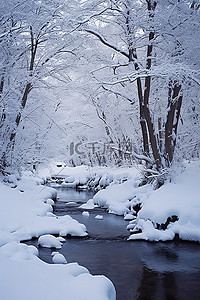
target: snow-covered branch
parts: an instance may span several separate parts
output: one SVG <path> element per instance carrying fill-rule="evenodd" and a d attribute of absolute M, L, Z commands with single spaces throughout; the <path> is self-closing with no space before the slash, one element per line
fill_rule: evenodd
<path fill-rule="evenodd" d="M 109 42 L 107 42 L 105 38 L 99 33 L 93 30 L 85 28 L 86 29 L 82 29 L 82 30 L 91 34 L 97 37 L 101 42 L 102 43 L 112 49 L 126 57 L 129 58 L 129 54 L 121 49 L 120 49 L 116 46 Z"/>

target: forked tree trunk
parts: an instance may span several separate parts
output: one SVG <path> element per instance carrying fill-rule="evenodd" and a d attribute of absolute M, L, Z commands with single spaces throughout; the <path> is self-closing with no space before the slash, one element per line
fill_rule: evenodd
<path fill-rule="evenodd" d="M 157 138 L 153 122 L 149 108 L 149 101 L 151 85 L 151 78 L 152 77 L 148 76 L 145 78 L 144 91 L 143 93 L 142 88 L 141 78 L 137 78 L 137 85 L 139 102 L 140 114 L 140 122 L 142 131 L 143 141 L 143 147 L 145 155 L 149 155 L 149 144 L 150 144 L 155 163 L 158 170 L 161 168 L 161 157 Z M 146 69 L 151 70 L 153 45 L 152 43 L 154 39 L 154 32 L 150 30 L 147 48 L 147 54 Z M 150 19 L 154 17 L 154 13 L 156 6 L 156 1 L 147 1 L 148 7 L 149 17 Z M 135 62 L 135 70 L 138 71 L 139 67 L 137 63 L 137 58 L 136 49 L 132 50 L 133 59 Z"/>

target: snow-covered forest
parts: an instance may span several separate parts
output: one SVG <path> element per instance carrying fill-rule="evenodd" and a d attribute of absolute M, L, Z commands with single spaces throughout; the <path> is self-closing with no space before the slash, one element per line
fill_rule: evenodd
<path fill-rule="evenodd" d="M 200 242 L 200 191 L 199 187 L 200 173 L 200 141 L 199 137 L 200 91 L 200 4 L 198 0 L 28 0 L 2 0 L 0 4 L 0 200 L 1 204 L 0 221 L 0 267 L 5 273 L 0 274 L 0 297 L 4 300 L 35 299 L 37 294 L 26 296 L 32 290 L 31 279 L 38 286 L 42 276 L 47 277 L 51 287 L 38 289 L 37 299 L 54 299 L 58 293 L 59 285 L 53 289 L 52 277 L 62 277 L 60 284 L 61 300 L 116 299 L 115 287 L 107 277 L 90 275 L 87 269 L 75 263 L 68 263 L 61 253 L 52 252 L 52 261 L 56 264 L 55 268 L 39 259 L 37 247 L 21 243 L 38 237 L 38 246 L 61 249 L 66 236 L 91 237 L 87 226 L 69 214 L 57 216 L 53 208 L 59 198 L 59 189 L 77 189 L 91 191 L 95 194 L 79 207 L 84 217 L 90 217 L 90 211 L 97 212 L 96 221 L 103 222 L 104 218 L 98 208 L 121 217 L 127 222 L 128 244 L 135 240 L 162 241 L 185 240 Z M 63 295 L 66 279 L 68 294 Z M 25 286 L 25 293 L 21 299 L 20 291 Z M 13 292 L 7 290 L 9 284 L 13 285 Z M 62 269 L 57 263 L 67 264 Z M 30 280 L 25 281 L 32 269 Z M 16 280 L 17 274 L 21 274 L 21 279 Z M 81 286 L 82 292 L 75 287 Z"/>

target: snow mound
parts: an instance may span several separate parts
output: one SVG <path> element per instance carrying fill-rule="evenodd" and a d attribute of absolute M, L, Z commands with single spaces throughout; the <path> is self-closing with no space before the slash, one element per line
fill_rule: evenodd
<path fill-rule="evenodd" d="M 130 213 L 126 213 L 124 216 L 124 220 L 132 220 L 136 217 L 134 215 Z"/>
<path fill-rule="evenodd" d="M 58 252 L 53 252 L 52 255 L 52 260 L 54 264 L 67 264 L 67 261 L 65 257 L 63 257 L 65 256 L 61 254 Z"/>
<path fill-rule="evenodd" d="M 55 248 L 60 249 L 62 246 L 61 242 L 57 238 L 52 235 L 48 234 L 44 235 L 43 235 L 39 237 L 38 241 L 38 245 L 42 247 L 51 248 Z"/>
<path fill-rule="evenodd" d="M 82 214 L 84 216 L 89 217 L 89 212 L 87 211 L 83 211 Z"/>
<path fill-rule="evenodd" d="M 103 220 L 103 215 L 97 215 L 96 214 L 95 219 L 102 220 Z"/>
<path fill-rule="evenodd" d="M 96 193 L 93 199 L 94 204 L 98 205 L 98 206 L 107 208 L 109 209 L 109 213 L 112 213 L 118 215 L 123 215 L 132 211 L 133 207 L 139 203 L 143 202 L 147 198 L 149 193 L 152 189 L 150 185 L 145 186 L 141 187 L 135 187 L 135 182 L 132 180 L 127 181 L 127 182 L 110 186 L 107 187 L 107 188 Z"/>
<path fill-rule="evenodd" d="M 99 205 L 94 205 L 93 199 L 89 199 L 88 201 L 80 206 L 79 207 L 79 208 L 84 209 L 91 210 L 98 206 Z"/>

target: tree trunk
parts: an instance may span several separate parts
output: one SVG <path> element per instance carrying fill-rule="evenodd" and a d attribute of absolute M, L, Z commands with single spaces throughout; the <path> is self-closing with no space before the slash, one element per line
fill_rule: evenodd
<path fill-rule="evenodd" d="M 181 85 L 177 82 L 172 83 L 172 81 L 169 85 L 168 105 L 168 109 L 167 120 L 165 126 L 165 155 L 167 162 L 168 166 L 169 166 L 173 159 L 174 152 L 176 143 L 176 139 L 178 124 L 180 116 L 180 113 L 182 102 Z"/>
<path fill-rule="evenodd" d="M 145 155 L 149 156 L 149 144 L 147 127 L 145 118 L 144 105 L 143 106 L 144 102 L 143 95 L 141 78 L 137 78 L 137 87 L 139 103 L 140 119 L 140 124 L 142 133 L 143 145 L 143 150 Z M 134 62 L 134 66 L 136 71 L 140 70 L 139 69 L 139 67 L 137 63 L 137 56 L 136 49 L 130 49 L 129 52 L 129 62 Z"/>
<path fill-rule="evenodd" d="M 160 169 L 161 165 L 161 157 L 158 143 L 155 131 L 154 126 L 149 108 L 149 101 L 151 85 L 151 78 L 152 77 L 148 76 L 145 78 L 144 97 L 143 102 L 141 107 L 142 111 L 142 113 L 144 116 L 148 130 L 149 139 L 152 151 L 153 156 L 156 164 L 157 169 Z M 153 31 L 151 30 L 149 34 L 149 36 L 147 48 L 147 54 L 146 69 L 149 70 L 151 69 L 152 61 L 151 56 L 152 58 L 153 44 L 152 44 L 155 35 Z M 152 19 L 154 16 L 154 11 L 156 7 L 156 2 L 154 1 L 147 1 L 149 14 L 149 18 Z"/>
<path fill-rule="evenodd" d="M 10 141 L 11 143 L 12 141 L 13 145 L 11 148 L 15 147 L 14 146 L 14 144 L 13 142 L 15 138 L 16 134 L 17 127 L 18 127 L 20 122 L 22 113 L 24 108 L 25 108 L 29 93 L 30 93 L 31 89 L 31 83 L 28 83 L 25 88 L 25 89 L 22 99 L 21 104 L 21 108 L 17 115 L 15 122 L 15 126 L 13 131 L 10 136 Z"/>
<path fill-rule="evenodd" d="M 2 127 L 6 118 L 5 110 L 5 106 L 4 108 L 2 104 L 2 110 L 0 118 L 0 128 Z M 0 99 L 1 101 L 4 85 L 4 76 L 2 76 L 0 83 Z"/>
<path fill-rule="evenodd" d="M 34 36 L 33 31 L 31 26 L 30 25 L 30 29 L 31 49 L 31 55 L 29 69 L 30 82 L 27 83 L 25 87 L 24 92 L 22 96 L 20 108 L 17 114 L 13 128 L 8 135 L 8 142 L 6 146 L 6 150 L 2 153 L 0 160 L 1 164 L 5 169 L 9 164 L 8 160 L 7 162 L 8 153 L 11 153 L 11 157 L 12 156 L 12 152 L 14 148 L 15 144 L 15 138 L 17 133 L 17 129 L 21 120 L 21 118 L 22 114 L 27 102 L 28 96 L 32 88 L 31 80 L 32 74 L 34 67 L 35 60 L 38 44 L 39 43 L 38 39 L 34 39 Z M 2 87 L 3 89 L 3 84 Z"/>

